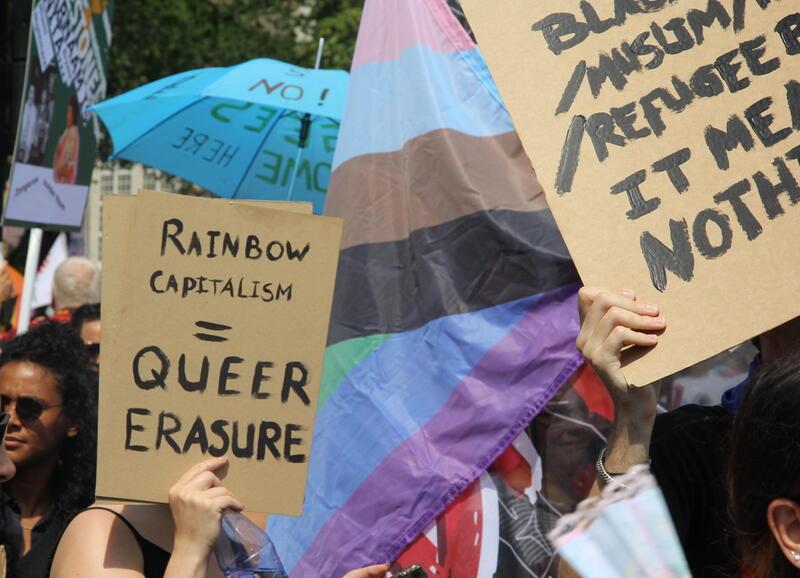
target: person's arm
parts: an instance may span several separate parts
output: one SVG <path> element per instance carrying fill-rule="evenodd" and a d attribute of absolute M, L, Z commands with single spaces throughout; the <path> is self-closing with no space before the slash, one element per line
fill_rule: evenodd
<path fill-rule="evenodd" d="M 624 290 L 613 291 L 601 288 L 582 288 L 579 292 L 579 307 L 581 326 L 576 345 L 602 381 L 614 402 L 615 416 L 605 451 L 604 466 L 609 473 L 623 473 L 633 466 L 648 461 L 658 396 L 657 387 L 649 386 L 638 388 L 630 388 L 622 372 L 621 353 L 628 346 L 653 347 L 659 342 L 656 333 L 666 328 L 666 321 L 658 315 L 659 311 L 657 305 L 637 302 L 634 291 Z M 578 576 L 563 560 L 559 566 L 559 577 L 564 578 L 573 578 Z M 590 496 L 598 496 L 603 488 L 597 479 L 591 490 Z"/>
<path fill-rule="evenodd" d="M 232 496 L 214 473 L 228 463 L 225 458 L 204 461 L 188 470 L 169 491 L 169 502 L 175 527 L 174 547 L 163 578 L 205 578 L 209 554 L 220 530 L 220 520 L 224 509 L 243 510 L 241 503 Z M 51 572 L 51 578 L 74 578 L 85 577 L 108 578 L 144 578 L 142 552 L 131 531 L 111 512 L 100 510 L 89 510 L 77 516 L 69 525 L 58 546 Z"/>
<path fill-rule="evenodd" d="M 226 458 L 205 460 L 187 471 L 169 491 L 169 503 L 175 525 L 175 536 L 172 554 L 163 578 L 204 578 L 206 570 L 207 561 L 219 532 L 222 513 L 227 509 L 241 511 L 245 508 L 226 488 L 222 487 L 219 479 L 214 473 L 228 463 Z"/>

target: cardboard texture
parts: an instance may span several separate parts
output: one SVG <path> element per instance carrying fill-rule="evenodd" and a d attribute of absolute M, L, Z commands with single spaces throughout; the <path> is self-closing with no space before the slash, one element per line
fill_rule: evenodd
<path fill-rule="evenodd" d="M 800 58 L 800 16 L 797 2 L 744 2 L 705 0 L 630 2 L 559 0 L 462 0 L 467 16 L 529 156 L 585 285 L 636 289 L 640 301 L 659 304 L 668 328 L 652 351 L 628 350 L 623 371 L 632 385 L 644 385 L 707 358 L 800 314 L 800 249 L 794 241 L 800 223 L 798 147 L 800 143 L 800 84 L 796 81 Z"/>
<path fill-rule="evenodd" d="M 107 499 L 166 503 L 168 489 L 188 467 L 211 456 L 224 455 L 231 461 L 224 483 L 251 511 L 292 515 L 301 514 L 341 233 L 341 220 L 312 216 L 308 203 L 265 203 L 192 198 L 141 190 L 138 196 L 106 197 L 104 204 L 104 261 L 103 276 L 104 338 L 101 374 L 97 496 Z"/>

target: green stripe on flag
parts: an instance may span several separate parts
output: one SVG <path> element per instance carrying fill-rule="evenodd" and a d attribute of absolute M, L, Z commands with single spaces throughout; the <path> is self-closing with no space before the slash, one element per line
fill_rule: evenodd
<path fill-rule="evenodd" d="M 379 334 L 347 340 L 328 347 L 325 352 L 323 375 L 320 391 L 320 395 L 318 409 L 324 406 L 328 399 L 336 390 L 342 381 L 364 358 L 381 345 L 392 335 L 388 334 Z"/>

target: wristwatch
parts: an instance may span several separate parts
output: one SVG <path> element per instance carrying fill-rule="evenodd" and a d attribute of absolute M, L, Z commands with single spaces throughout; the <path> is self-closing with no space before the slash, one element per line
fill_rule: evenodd
<path fill-rule="evenodd" d="M 605 485 L 613 484 L 627 489 L 626 485 L 616 480 L 615 477 L 624 475 L 620 473 L 609 473 L 604 466 L 604 460 L 606 452 L 606 448 L 603 448 L 596 463 L 596 469 L 599 479 L 605 487 Z"/>

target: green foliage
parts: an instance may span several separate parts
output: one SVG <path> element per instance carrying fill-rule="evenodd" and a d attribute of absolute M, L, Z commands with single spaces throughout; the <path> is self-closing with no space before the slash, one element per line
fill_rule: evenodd
<path fill-rule="evenodd" d="M 322 67 L 349 69 L 364 0 L 116 0 L 113 40 L 110 58 L 108 96 L 113 96 L 141 85 L 178 72 L 204 67 L 227 66 L 258 57 L 268 57 L 308 67 L 313 66 L 318 36 L 327 38 Z"/>

